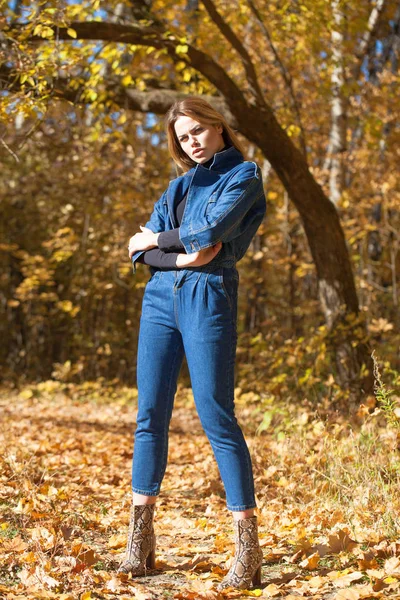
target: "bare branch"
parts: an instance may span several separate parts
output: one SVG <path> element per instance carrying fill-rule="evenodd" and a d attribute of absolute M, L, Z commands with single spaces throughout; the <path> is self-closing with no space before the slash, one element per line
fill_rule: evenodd
<path fill-rule="evenodd" d="M 211 18 L 225 38 L 237 52 L 241 58 L 252 93 L 258 102 L 263 104 L 264 102 L 263 94 L 260 88 L 255 68 L 251 60 L 249 53 L 230 26 L 226 23 L 218 12 L 212 0 L 202 0 L 207 11 Z"/>
<path fill-rule="evenodd" d="M 20 160 L 16 153 L 7 145 L 3 138 L 0 138 L 0 142 L 11 155 L 12 155 L 16 162 L 20 162 Z"/>
<path fill-rule="evenodd" d="M 300 143 L 304 157 L 307 158 L 306 138 L 305 131 L 302 121 L 299 105 L 297 101 L 293 85 L 293 81 L 291 75 L 287 70 L 280 57 L 276 48 L 272 41 L 270 34 L 257 8 L 254 4 L 252 0 L 246 0 L 249 6 L 260 27 L 263 32 L 273 54 L 276 63 L 282 75 L 285 84 L 288 90 L 292 105 L 300 132 Z"/>

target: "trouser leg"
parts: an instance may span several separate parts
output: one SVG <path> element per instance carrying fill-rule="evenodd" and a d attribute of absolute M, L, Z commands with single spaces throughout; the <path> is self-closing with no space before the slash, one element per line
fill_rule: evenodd
<path fill-rule="evenodd" d="M 234 413 L 234 371 L 237 339 L 236 322 L 237 281 L 229 279 L 224 280 L 220 274 L 204 274 L 200 277 L 191 277 L 182 285 L 179 308 L 179 319 L 196 407 L 203 427 L 212 447 L 225 488 L 228 509 L 239 511 L 256 507 L 254 492 L 254 484 L 250 454 L 241 429 Z"/>
<path fill-rule="evenodd" d="M 175 326 L 172 307 L 169 303 L 168 289 L 159 283 L 157 288 L 149 288 L 149 293 L 144 300 L 140 324 L 137 365 L 138 404 L 137 425 L 135 433 L 132 472 L 132 488 L 135 493 L 153 496 L 158 495 L 165 472 L 168 454 L 168 432 L 179 373 L 184 353 L 181 333 Z"/>

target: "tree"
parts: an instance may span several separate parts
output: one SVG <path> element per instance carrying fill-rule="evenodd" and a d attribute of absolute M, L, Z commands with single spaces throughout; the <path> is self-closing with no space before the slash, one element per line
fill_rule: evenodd
<path fill-rule="evenodd" d="M 365 328 L 359 317 L 359 307 L 349 254 L 337 210 L 312 173 L 306 153 L 309 148 L 301 127 L 301 117 L 293 86 L 265 24 L 265 18 L 252 2 L 240 2 L 237 21 L 231 17 L 227 5 L 224 16 L 212 0 L 203 0 L 201 7 L 195 8 L 207 25 L 207 32 L 193 25 L 193 8 L 184 16 L 183 7 L 165 3 L 126 1 L 117 3 L 104 3 L 102 8 L 110 14 L 100 14 L 93 18 L 93 9 L 100 8 L 100 1 L 81 6 L 60 4 L 58 9 L 46 7 L 27 21 L 16 20 L 5 29 L 5 43 L 9 64 L 3 64 L 0 74 L 11 97 L 30 94 L 29 100 L 33 105 L 50 94 L 52 98 L 63 98 L 75 103 L 91 103 L 101 110 L 108 106 L 119 106 L 137 111 L 164 114 L 174 100 L 188 93 L 203 93 L 249 141 L 256 145 L 272 166 L 300 215 L 317 273 L 320 305 L 332 337 L 332 343 L 340 384 L 351 391 L 353 400 L 359 397 L 361 365 L 366 364 L 371 374 L 368 346 L 364 340 Z M 255 42 L 245 44 L 234 29 L 243 30 L 243 21 L 260 28 L 255 39 L 259 45 L 264 34 L 275 62 L 285 75 L 282 94 L 289 94 L 296 125 L 283 127 L 277 116 L 279 109 L 271 107 L 265 84 L 261 85 L 257 71 L 262 70 L 263 63 L 257 55 Z M 124 67 L 119 72 L 114 68 L 104 78 L 99 70 L 85 77 L 81 70 L 68 69 L 68 62 L 77 48 L 77 41 L 90 43 L 91 53 L 95 41 L 103 43 L 97 49 L 112 65 L 119 59 Z M 28 61 L 18 62 L 14 44 L 20 44 L 28 56 L 41 44 L 50 49 L 51 40 L 58 47 L 59 56 L 41 60 L 42 70 Z M 286 24 L 300 19 L 303 10 L 310 19 L 310 8 L 305 3 L 288 8 L 284 16 Z M 322 15 L 326 9 L 326 3 L 313 3 L 313 8 Z M 366 29 L 368 25 L 368 6 L 365 2 L 362 18 Z M 264 12 L 275 17 L 278 9 L 274 3 Z M 278 88 L 281 84 L 270 75 L 267 83 Z M 203 48 L 213 47 L 218 42 L 218 50 L 212 55 Z M 295 132 L 299 134 L 301 150 L 292 139 Z M 148 52 L 151 59 L 139 65 L 137 59 L 145 57 Z M 356 63 L 361 64 L 365 57 L 363 53 L 356 57 Z M 175 68 L 173 73 L 166 71 L 172 63 Z M 50 62 L 54 68 L 45 71 Z M 119 17 L 111 20 L 111 12 Z M 329 22 L 331 14 L 323 16 Z"/>

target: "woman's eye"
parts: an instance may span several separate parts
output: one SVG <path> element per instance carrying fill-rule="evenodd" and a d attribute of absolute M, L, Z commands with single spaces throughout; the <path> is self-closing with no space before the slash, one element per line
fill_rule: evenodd
<path fill-rule="evenodd" d="M 195 129 L 194 134 L 202 133 L 201 132 L 205 129 L 201 127 L 200 128 L 196 128 L 196 131 Z M 187 141 L 188 139 L 188 137 L 186 136 L 182 136 L 184 137 L 180 138 L 180 142 L 183 143 Z"/>

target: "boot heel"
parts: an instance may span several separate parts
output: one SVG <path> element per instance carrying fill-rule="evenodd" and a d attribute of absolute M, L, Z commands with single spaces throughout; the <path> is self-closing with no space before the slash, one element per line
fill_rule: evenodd
<path fill-rule="evenodd" d="M 155 549 L 153 549 L 147 557 L 146 560 L 146 568 L 151 569 L 155 569 Z"/>
<path fill-rule="evenodd" d="M 261 565 L 260 565 L 253 576 L 252 581 L 252 585 L 255 587 L 260 587 L 261 585 Z"/>

